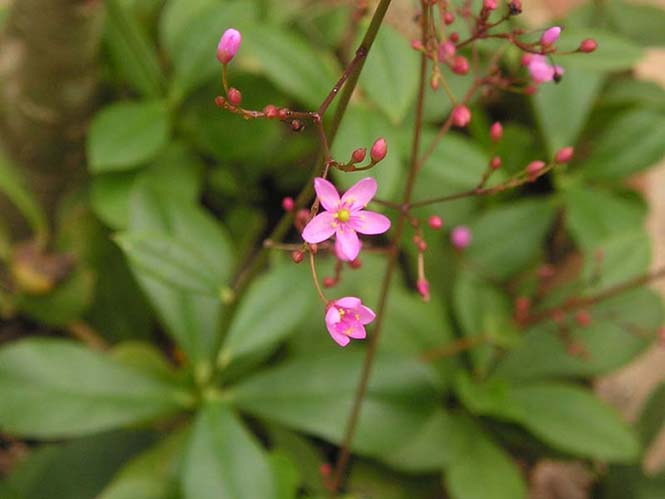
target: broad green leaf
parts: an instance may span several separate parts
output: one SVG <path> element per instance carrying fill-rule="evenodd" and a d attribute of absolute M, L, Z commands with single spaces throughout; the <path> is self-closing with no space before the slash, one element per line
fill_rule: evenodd
<path fill-rule="evenodd" d="M 632 78 L 624 78 L 614 80 L 610 83 L 603 93 L 600 102 L 606 105 L 620 106 L 637 105 L 643 108 L 647 108 L 661 112 L 665 112 L 665 89 L 653 81 L 648 81 L 636 80 Z"/>
<path fill-rule="evenodd" d="M 280 499 L 296 499 L 298 496 L 298 490 L 301 484 L 301 480 L 299 468 L 284 454 L 278 451 L 272 451 L 269 456 L 269 463 L 272 470 L 274 486 L 276 491 L 274 495 Z"/>
<path fill-rule="evenodd" d="M 458 371 L 455 381 L 455 390 L 465 408 L 470 412 L 475 415 L 481 416 L 485 415 L 507 420 L 519 420 L 524 417 L 519 407 L 516 407 L 511 400 L 511 385 L 503 379 L 495 378 L 479 381 L 474 380 L 464 371 Z"/>
<path fill-rule="evenodd" d="M 3 482 L 0 482 L 0 497 L 3 497 L 5 499 L 26 499 L 21 495 L 13 489 L 7 484 Z M 2 23 L 3 17 L 3 12 L 0 11 L 0 23 Z"/>
<path fill-rule="evenodd" d="M 436 476 L 409 475 L 396 472 L 379 465 L 372 461 L 355 459 L 350 467 L 346 489 L 350 492 L 352 498 L 363 499 L 429 499 L 441 497 L 441 487 Z"/>
<path fill-rule="evenodd" d="M 157 98 L 163 94 L 164 84 L 164 78 L 161 70 L 156 51 L 137 19 L 117 0 L 105 0 L 106 14 L 105 20 L 106 24 L 104 40 L 117 71 L 144 97 Z"/>
<path fill-rule="evenodd" d="M 85 437 L 61 444 L 48 444 L 33 448 L 27 456 L 19 461 L 7 479 L 8 485 L 20 495 L 20 499 L 44 499 L 48 498 L 89 499 L 97 496 L 125 461 L 140 452 L 154 440 L 154 436 L 150 433 L 134 431 L 115 431 Z M 4 499 L 14 499 L 5 495 L 0 486 L 0 496 Z"/>
<path fill-rule="evenodd" d="M 560 148 L 575 145 L 591 111 L 602 85 L 604 78 L 602 74 L 585 69 L 567 68 L 560 83 L 556 84 L 541 85 L 532 99 L 536 116 L 551 158 Z"/>
<path fill-rule="evenodd" d="M 469 225 L 472 232 L 472 241 L 465 254 L 481 272 L 500 279 L 504 279 L 521 269 L 538 254 L 555 215 L 555 207 L 550 199 L 542 200 L 522 200 L 487 211 Z"/>
<path fill-rule="evenodd" d="M 642 45 L 649 46 L 661 46 L 665 45 L 665 31 L 662 26 L 665 26 L 665 12 L 661 6 L 640 4 L 636 4 L 632 2 L 625 2 L 620 0 L 609 2 L 606 5 L 609 12 L 612 25 L 618 33 Z"/>
<path fill-rule="evenodd" d="M 62 282 L 57 285 L 51 292 L 41 295 L 22 294 L 17 297 L 17 307 L 27 315 L 45 324 L 56 326 L 63 326 L 81 317 L 89 307 L 94 297 L 95 276 L 88 267 L 79 267 Z"/>
<path fill-rule="evenodd" d="M 647 209 L 642 199 L 636 196 L 632 198 L 620 195 L 616 193 L 584 185 L 586 186 L 574 186 L 565 190 L 563 196 L 566 213 L 566 220 L 573 237 L 582 250 L 595 249 L 605 241 L 615 235 L 630 231 L 643 225 Z"/>
<path fill-rule="evenodd" d="M 346 189 L 361 179 L 370 176 L 376 179 L 378 184 L 377 197 L 385 199 L 394 199 L 401 196 L 402 189 L 401 184 L 404 171 L 402 167 L 397 130 L 383 119 L 375 112 L 364 106 L 352 106 L 345 115 L 332 149 L 334 157 L 341 161 L 347 161 L 355 149 L 363 147 L 369 151 L 374 141 L 381 137 L 385 137 L 388 147 L 387 157 L 377 165 L 368 171 L 345 173 L 334 170 L 333 175 L 340 189 Z"/>
<path fill-rule="evenodd" d="M 401 122 L 415 98 L 418 87 L 418 76 L 419 58 L 418 53 L 411 48 L 409 41 L 392 28 L 387 25 L 381 28 L 367 58 L 359 83 L 368 96 L 388 117 L 395 124 Z"/>
<path fill-rule="evenodd" d="M 102 109 L 94 118 L 87 139 L 87 153 L 90 169 L 94 173 L 134 169 L 154 158 L 167 143 L 169 135 L 169 118 L 167 110 L 162 101 L 141 101 L 139 102 L 116 102 Z"/>
<path fill-rule="evenodd" d="M 218 360 L 221 365 L 225 366 L 234 359 L 270 349 L 295 330 L 311 307 L 312 303 L 316 298 L 311 289 L 302 285 L 309 270 L 303 266 L 296 268 L 292 265 L 286 264 L 269 270 L 265 275 L 254 281 L 235 313 Z"/>
<path fill-rule="evenodd" d="M 11 343 L 0 350 L 0 397 L 4 401 L 0 408 L 0 425 L 5 430 L 14 434 L 42 438 L 61 438 L 83 435 L 171 415 L 187 406 L 191 401 L 187 393 L 158 379 L 118 363 L 109 358 L 70 341 L 44 338 L 34 338 Z"/>
<path fill-rule="evenodd" d="M 155 346 L 147 342 L 135 341 L 123 341 L 113 346 L 109 353 L 114 360 L 124 365 L 141 371 L 152 377 L 159 378 L 171 383 L 177 382 L 178 378 L 178 373 L 173 365 L 168 362 L 163 353 Z"/>
<path fill-rule="evenodd" d="M 2 150 L 0 150 L 0 193 L 4 194 L 14 205 L 25 218 L 38 239 L 45 240 L 48 230 L 47 222 L 45 215 L 33 195 L 26 187 L 25 181 L 21 178 L 17 166 L 12 163 Z"/>
<path fill-rule="evenodd" d="M 661 382 L 651 393 L 640 413 L 636 426 L 642 445 L 646 448 L 652 444 L 665 424 L 665 384 Z"/>
<path fill-rule="evenodd" d="M 525 482 L 517 466 L 507 454 L 470 418 L 462 416 L 456 416 L 452 421 L 452 438 L 449 445 L 453 448 L 453 458 L 446 468 L 444 476 L 447 489 L 451 497 L 455 499 L 524 499 L 527 495 Z"/>
<path fill-rule="evenodd" d="M 188 446 L 182 468 L 181 476 L 185 499 L 196 499 L 277 498 L 273 474 L 267 456 L 256 440 L 227 406 L 216 403 L 207 403 L 198 414 Z"/>
<path fill-rule="evenodd" d="M 130 461 L 115 475 L 113 479 L 96 499 L 176 499 L 180 496 L 177 491 L 178 487 L 176 467 L 180 460 L 184 441 L 182 432 L 167 438 Z"/>
<path fill-rule="evenodd" d="M 637 45 L 628 39 L 604 30 L 584 28 L 585 29 L 567 29 L 562 32 L 561 37 L 557 44 L 558 49 L 564 51 L 577 49 L 581 41 L 587 38 L 592 38 L 598 42 L 598 48 L 592 54 L 576 53 L 560 58 L 560 62 L 566 70 L 577 68 L 592 71 L 618 71 L 632 69 L 643 55 L 643 50 Z M 567 74 L 564 73 L 564 81 Z"/>
<path fill-rule="evenodd" d="M 631 462 L 639 457 L 640 447 L 637 437 L 610 407 L 601 402 L 589 392 L 573 385 L 543 382 L 514 387 L 511 393 L 515 404 L 522 410 L 525 417 L 520 423 L 536 436 L 553 447 L 579 456 L 616 462 Z"/>
<path fill-rule="evenodd" d="M 603 499 L 661 499 L 665 491 L 665 473 L 660 473 L 653 475 L 645 475 L 639 464 L 634 466 L 622 465 L 614 465 L 610 466 L 601 486 L 602 494 Z"/>
<path fill-rule="evenodd" d="M 107 225 L 113 228 L 123 229 L 127 227 L 129 216 L 129 200 L 138 175 L 138 171 L 122 171 L 120 172 L 112 172 L 96 175 L 91 179 L 90 194 L 90 201 L 96 215 Z"/>
<path fill-rule="evenodd" d="M 318 53 L 307 40 L 294 31 L 289 31 L 268 25 L 255 23 L 245 33 L 243 44 L 247 57 L 256 60 L 259 69 L 279 88 L 298 101 L 314 109 L 320 105 L 341 75 L 341 70 L 330 53 Z"/>
<path fill-rule="evenodd" d="M 205 10 L 215 6 L 219 6 L 222 2 L 221 0 L 169 0 L 164 7 L 159 22 L 159 34 L 160 44 L 166 49 L 167 53 L 172 54 L 177 52 L 181 37 L 186 36 L 189 25 L 199 14 Z M 222 32 L 217 32 L 217 38 L 221 37 Z"/>
<path fill-rule="evenodd" d="M 362 352 L 333 350 L 327 354 L 297 358 L 278 367 L 260 373 L 234 387 L 229 395 L 239 407 L 255 415 L 339 443 L 343 437 L 346 422 L 356 389 L 364 356 Z M 389 452 L 407 443 L 430 417 L 435 407 L 436 399 L 432 373 L 426 366 L 393 354 L 378 354 L 360 417 L 357 432 L 353 444 L 356 451 L 379 458 Z"/>
<path fill-rule="evenodd" d="M 665 156 L 665 114 L 646 109 L 634 109 L 626 112 L 620 117 L 608 124 L 601 134 L 594 139 L 592 153 L 588 159 L 580 163 L 583 175 L 590 179 L 617 180 L 654 165 Z"/>
<path fill-rule="evenodd" d="M 223 227 L 198 206 L 173 197 L 166 197 L 155 192 L 150 187 L 136 190 L 133 195 L 129 230 L 139 232 L 146 231 L 162 234 L 182 242 L 196 242 L 198 253 L 212 265 L 210 272 L 220 275 L 230 276 L 234 256 L 229 237 Z M 201 380 L 206 378 L 210 373 L 212 359 L 219 332 L 221 313 L 221 306 L 219 298 L 193 294 L 141 272 L 139 268 L 131 267 L 166 328 L 193 363 Z"/>
<path fill-rule="evenodd" d="M 522 342 L 515 348 L 507 353 L 495 370 L 495 376 L 517 381 L 527 381 L 537 379 L 545 379 L 561 376 L 573 377 L 602 375 L 613 371 L 626 364 L 646 350 L 655 336 L 655 332 L 664 319 L 662 302 L 655 292 L 645 289 L 636 289 L 621 294 L 589 309 L 592 319 L 591 324 L 585 328 L 578 327 L 572 315 L 568 317 L 567 323 L 571 341 L 580 343 L 587 353 L 585 357 L 575 356 L 570 354 L 557 326 L 550 321 L 533 327 L 524 334 Z"/>

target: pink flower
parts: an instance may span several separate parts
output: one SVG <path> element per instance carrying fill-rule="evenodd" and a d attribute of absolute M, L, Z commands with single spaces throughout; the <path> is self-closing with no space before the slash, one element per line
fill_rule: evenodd
<path fill-rule="evenodd" d="M 553 66 L 548 63 L 545 56 L 537 54 L 528 54 L 531 56 L 523 58 L 523 63 L 527 66 L 532 79 L 537 83 L 542 83 L 552 81 L 557 73 L 560 77 L 564 71 L 560 66 Z"/>
<path fill-rule="evenodd" d="M 356 339 L 364 339 L 366 335 L 365 325 L 371 323 L 375 317 L 375 313 L 369 308 L 363 305 L 360 299 L 356 297 L 345 297 L 331 302 L 326 312 L 325 320 L 328 331 L 334 341 L 343 347 L 349 343 L 351 338 Z"/>
<path fill-rule="evenodd" d="M 470 245 L 472 237 L 471 231 L 468 227 L 464 226 L 458 226 L 453 229 L 451 236 L 451 241 L 453 245 L 456 249 L 460 250 L 464 249 Z"/>
<path fill-rule="evenodd" d="M 372 235 L 384 233 L 390 228 L 391 223 L 389 219 L 383 215 L 369 211 L 363 209 L 374 196 L 377 190 L 377 183 L 373 178 L 369 177 L 361 180 L 351 187 L 341 198 L 333 184 L 322 178 L 315 178 L 314 184 L 317 195 L 325 211 L 312 219 L 303 230 L 302 237 L 307 243 L 320 243 L 336 235 L 336 254 L 344 260 L 353 261 L 358 256 L 361 246 L 357 233 Z"/>
<path fill-rule="evenodd" d="M 540 41 L 541 45 L 546 46 L 550 46 L 554 44 L 559 38 L 562 30 L 560 26 L 555 26 L 546 30 L 541 37 Z"/>
<path fill-rule="evenodd" d="M 234 29 L 227 29 L 220 39 L 217 49 L 217 58 L 221 64 L 226 64 L 230 62 L 236 54 L 240 46 L 242 39 L 241 33 Z"/>

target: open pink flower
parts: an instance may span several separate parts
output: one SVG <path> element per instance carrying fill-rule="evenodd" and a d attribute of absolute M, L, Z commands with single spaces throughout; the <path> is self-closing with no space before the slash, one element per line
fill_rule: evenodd
<path fill-rule="evenodd" d="M 347 345 L 351 339 L 364 339 L 366 335 L 365 325 L 371 323 L 375 317 L 375 313 L 369 308 L 363 305 L 360 299 L 356 297 L 344 297 L 332 302 L 329 306 L 326 313 L 325 318 L 326 325 L 329 332 L 334 341 L 343 347 Z"/>
<path fill-rule="evenodd" d="M 313 218 L 304 228 L 302 236 L 305 241 L 312 244 L 322 242 L 336 235 L 336 253 L 342 260 L 355 261 L 362 246 L 356 233 L 371 235 L 384 233 L 389 229 L 391 224 L 389 219 L 383 215 L 363 209 L 374 196 L 377 190 L 377 183 L 373 178 L 369 177 L 361 180 L 351 187 L 341 198 L 333 184 L 322 178 L 315 178 L 314 183 L 316 192 L 321 204 L 325 211 Z"/>
<path fill-rule="evenodd" d="M 523 58 L 523 62 L 527 67 L 530 74 L 535 83 L 542 83 L 552 81 L 556 75 L 562 76 L 564 72 L 563 67 L 550 65 L 546 57 L 539 54 L 526 54 Z"/>

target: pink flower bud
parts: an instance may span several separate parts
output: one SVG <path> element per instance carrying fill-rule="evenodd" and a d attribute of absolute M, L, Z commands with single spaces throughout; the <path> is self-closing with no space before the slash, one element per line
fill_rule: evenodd
<path fill-rule="evenodd" d="M 331 288 L 335 286 L 336 284 L 336 280 L 332 277 L 328 276 L 323 278 L 323 287 L 326 288 Z"/>
<path fill-rule="evenodd" d="M 528 177 L 530 181 L 534 181 L 539 175 L 541 171 L 545 166 L 544 162 L 539 160 L 535 160 L 528 164 L 526 169 Z"/>
<path fill-rule="evenodd" d="M 419 51 L 423 51 L 424 49 L 424 47 L 421 40 L 417 39 L 413 39 L 411 42 L 411 47 L 415 50 Z"/>
<path fill-rule="evenodd" d="M 287 212 L 292 212 L 295 207 L 295 203 L 292 197 L 284 197 L 282 201 L 282 208 Z"/>
<path fill-rule="evenodd" d="M 428 218 L 428 225 L 434 230 L 440 230 L 443 226 L 443 221 L 440 216 L 434 215 L 433 215 Z"/>
<path fill-rule="evenodd" d="M 575 316 L 575 320 L 580 327 L 588 327 L 591 323 L 592 321 L 590 313 L 586 310 L 581 310 L 577 312 Z"/>
<path fill-rule="evenodd" d="M 446 12 L 444 15 L 444 23 L 447 25 L 449 25 L 453 23 L 455 19 L 455 18 L 454 14 L 450 12 Z"/>
<path fill-rule="evenodd" d="M 451 233 L 451 242 L 454 247 L 459 250 L 463 250 L 470 245 L 472 238 L 471 230 L 466 226 L 456 226 Z"/>
<path fill-rule="evenodd" d="M 521 58 L 521 64 L 524 66 L 529 66 L 533 60 L 533 54 L 529 53 L 524 53 Z"/>
<path fill-rule="evenodd" d="M 495 156 L 491 159 L 490 163 L 490 167 L 492 170 L 496 170 L 500 168 L 502 164 L 502 160 L 499 156 Z"/>
<path fill-rule="evenodd" d="M 493 142 L 499 142 L 501 139 L 503 135 L 503 128 L 500 122 L 496 121 L 490 128 L 490 137 Z"/>
<path fill-rule="evenodd" d="M 425 279 L 419 279 L 416 285 L 416 289 L 423 299 L 424 302 L 429 302 L 430 298 L 430 293 L 429 282 Z"/>
<path fill-rule="evenodd" d="M 217 49 L 217 58 L 221 64 L 228 64 L 236 54 L 240 46 L 242 39 L 241 33 L 234 29 L 227 29 L 220 39 Z"/>
<path fill-rule="evenodd" d="M 461 75 L 466 75 L 469 71 L 469 63 L 467 58 L 463 56 L 456 56 L 450 69 L 456 74 Z"/>
<path fill-rule="evenodd" d="M 416 242 L 416 246 L 417 246 L 419 252 L 422 253 L 426 251 L 427 249 L 427 243 L 423 240 L 421 239 Z"/>
<path fill-rule="evenodd" d="M 483 3 L 483 8 L 486 10 L 494 10 L 497 8 L 497 4 L 496 0 L 484 0 Z"/>
<path fill-rule="evenodd" d="M 438 48 L 438 58 L 440 62 L 445 62 L 455 56 L 456 50 L 455 44 L 449 41 L 441 43 Z"/>
<path fill-rule="evenodd" d="M 269 104 L 264 107 L 263 111 L 266 117 L 266 118 L 270 119 L 277 118 L 278 116 L 278 111 L 275 105 Z"/>
<path fill-rule="evenodd" d="M 304 255 L 302 251 L 296 250 L 291 253 L 291 258 L 294 263 L 298 264 L 302 262 L 304 258 Z"/>
<path fill-rule="evenodd" d="M 374 143 L 370 151 L 370 155 L 372 162 L 377 163 L 384 159 L 387 153 L 387 144 L 384 138 L 378 138 Z"/>
<path fill-rule="evenodd" d="M 471 113 L 468 107 L 464 105 L 457 105 L 452 112 L 452 123 L 456 126 L 462 128 L 467 126 L 471 120 Z"/>
<path fill-rule="evenodd" d="M 581 52 L 585 53 L 589 53 L 594 52 L 597 48 L 597 42 L 593 39 L 584 39 L 580 44 L 578 50 Z"/>
<path fill-rule="evenodd" d="M 357 258 L 353 260 L 348 262 L 348 264 L 352 269 L 356 270 L 361 268 L 362 266 L 362 260 L 359 258 Z"/>
<path fill-rule="evenodd" d="M 542 46 L 550 46 L 554 44 L 559 38 L 561 33 L 561 27 L 555 26 L 548 29 L 543 33 L 541 37 L 540 42 Z"/>
<path fill-rule="evenodd" d="M 555 162 L 560 164 L 564 164 L 569 162 L 573 158 L 574 151 L 573 147 L 564 147 L 557 152 L 555 156 Z"/>
<path fill-rule="evenodd" d="M 235 106 L 239 106 L 241 104 L 242 100 L 242 95 L 240 91 L 238 89 L 231 87 L 228 92 L 227 96 L 230 103 Z"/>
<path fill-rule="evenodd" d="M 449 40 L 454 43 L 457 43 L 459 40 L 460 36 L 458 32 L 452 32 L 449 37 Z"/>
<path fill-rule="evenodd" d="M 508 6 L 510 14 L 513 15 L 517 15 L 521 14 L 522 10 L 522 5 L 521 0 L 511 0 Z"/>
<path fill-rule="evenodd" d="M 520 296 L 515 299 L 513 306 L 514 306 L 514 310 L 513 314 L 516 321 L 519 322 L 523 322 L 528 319 L 529 314 L 531 307 L 531 298 L 523 296 Z"/>
<path fill-rule="evenodd" d="M 352 162 L 357 163 L 363 162 L 366 156 L 366 149 L 364 148 L 357 148 L 359 149 L 355 149 L 352 153 Z"/>

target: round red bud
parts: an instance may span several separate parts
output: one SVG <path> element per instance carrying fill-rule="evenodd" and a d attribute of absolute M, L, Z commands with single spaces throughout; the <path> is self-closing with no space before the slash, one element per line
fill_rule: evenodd
<path fill-rule="evenodd" d="M 263 110 L 264 114 L 265 114 L 266 118 L 272 119 L 278 117 L 278 110 L 275 105 L 270 104 L 266 106 L 265 106 Z"/>
<path fill-rule="evenodd" d="M 592 319 L 590 313 L 586 310 L 581 310 L 576 313 L 575 318 L 575 319 L 577 323 L 580 327 L 588 327 L 591 323 Z"/>
<path fill-rule="evenodd" d="M 443 221 L 441 217 L 437 215 L 431 215 L 428 219 L 428 224 L 431 229 L 436 230 L 440 230 L 443 226 Z"/>
<path fill-rule="evenodd" d="M 500 168 L 502 164 L 502 160 L 499 156 L 495 156 L 491 159 L 490 163 L 490 167 L 492 170 L 496 170 Z"/>
<path fill-rule="evenodd" d="M 296 250 L 291 253 L 291 258 L 294 263 L 298 264 L 302 262 L 304 258 L 304 255 L 302 251 Z"/>
<path fill-rule="evenodd" d="M 426 251 L 427 247 L 427 243 L 423 240 L 421 240 L 416 243 L 419 252 L 423 253 L 422 252 Z"/>
<path fill-rule="evenodd" d="M 282 208 L 287 212 L 292 212 L 295 207 L 295 203 L 292 197 L 284 197 L 282 201 Z"/>
<path fill-rule="evenodd" d="M 415 50 L 419 51 L 423 51 L 424 49 L 424 47 L 421 40 L 417 39 L 413 39 L 411 42 L 411 47 Z"/>
<path fill-rule="evenodd" d="M 451 24 L 455 21 L 455 17 L 453 13 L 449 12 L 446 12 L 444 15 L 444 22 L 446 25 L 450 25 Z"/>
<path fill-rule="evenodd" d="M 535 180 L 539 175 L 541 171 L 545 166 L 545 162 L 539 160 L 535 160 L 528 164 L 526 169 L 528 176 L 531 181 Z"/>
<path fill-rule="evenodd" d="M 332 277 L 326 276 L 328 277 L 324 277 L 323 282 L 323 284 L 324 288 L 331 288 L 335 286 L 336 284 L 336 280 Z"/>
<path fill-rule="evenodd" d="M 456 56 L 451 66 L 451 70 L 456 74 L 461 75 L 466 75 L 469 71 L 469 63 L 467 58 L 463 56 Z"/>
<path fill-rule="evenodd" d="M 458 32 L 452 32 L 449 37 L 449 40 L 454 43 L 457 43 L 459 40 L 460 36 Z"/>
<path fill-rule="evenodd" d="M 597 48 L 597 42 L 593 39 L 584 39 L 580 44 L 578 48 L 579 51 L 585 53 L 589 53 L 594 52 Z"/>
<path fill-rule="evenodd" d="M 353 151 L 352 156 L 352 162 L 357 163 L 364 161 L 364 160 L 366 156 L 366 148 L 358 148 Z"/>
<path fill-rule="evenodd" d="M 503 128 L 501 123 L 497 121 L 497 122 L 493 123 L 491 127 L 490 128 L 490 137 L 493 142 L 499 142 L 501 139 L 503 135 Z"/>
<path fill-rule="evenodd" d="M 285 108 L 280 108 L 278 111 L 278 115 L 279 119 L 283 120 L 287 118 L 290 114 L 290 113 L 289 109 Z"/>
<path fill-rule="evenodd" d="M 471 112 L 468 107 L 462 104 L 463 105 L 458 105 L 453 109 L 451 117 L 452 117 L 452 124 L 458 127 L 463 128 L 467 126 L 471 120 Z"/>
<path fill-rule="evenodd" d="M 227 93 L 228 99 L 231 104 L 235 106 L 239 106 L 241 104 L 242 100 L 242 95 L 240 91 L 238 89 L 231 87 Z"/>
<path fill-rule="evenodd" d="M 519 15 L 522 11 L 522 5 L 521 0 L 513 0 L 508 4 L 510 16 L 511 15 Z"/>
<path fill-rule="evenodd" d="M 560 164 L 564 164 L 569 162 L 573 158 L 574 152 L 573 147 L 564 147 L 557 152 L 555 156 L 555 162 Z"/>
<path fill-rule="evenodd" d="M 377 163 L 384 159 L 387 153 L 387 144 L 384 138 L 381 137 L 374 142 L 370 151 L 370 155 L 372 162 Z"/>

